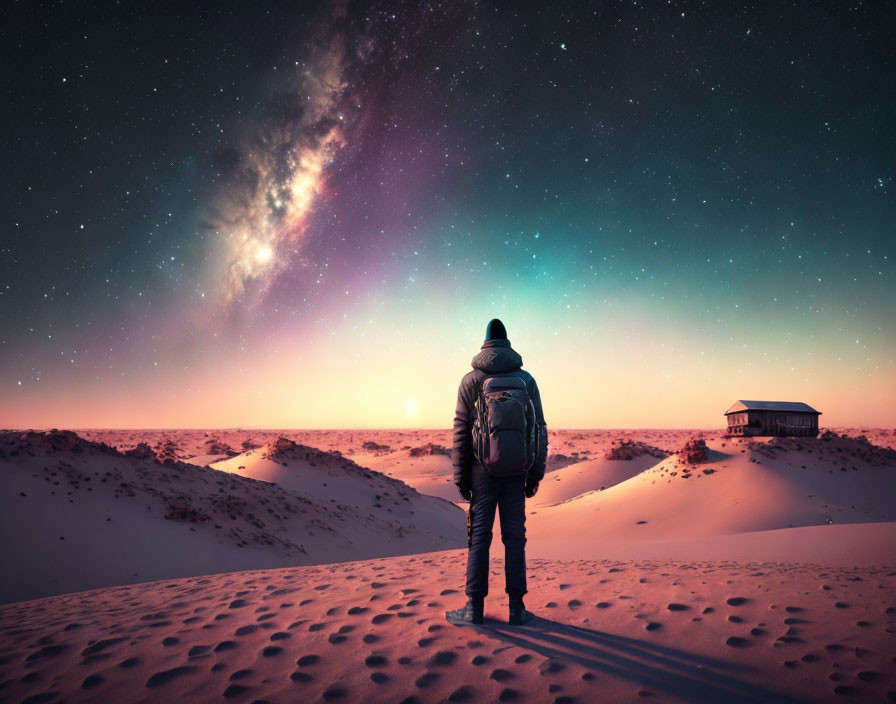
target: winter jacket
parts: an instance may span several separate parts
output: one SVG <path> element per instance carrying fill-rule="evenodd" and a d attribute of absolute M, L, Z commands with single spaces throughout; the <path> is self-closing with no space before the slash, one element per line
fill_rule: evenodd
<path fill-rule="evenodd" d="M 492 340 L 483 343 L 481 350 L 472 360 L 473 370 L 464 376 L 459 387 L 453 429 L 453 448 L 451 453 L 455 483 L 470 483 L 471 469 L 476 462 L 472 440 L 472 428 L 474 417 L 474 403 L 486 376 L 501 373 L 512 373 L 524 381 L 535 408 L 536 420 L 539 425 L 539 450 L 534 464 L 527 475 L 540 481 L 544 477 L 547 454 L 547 432 L 538 388 L 535 379 L 526 371 L 521 369 L 522 357 L 511 348 L 508 340 Z"/>

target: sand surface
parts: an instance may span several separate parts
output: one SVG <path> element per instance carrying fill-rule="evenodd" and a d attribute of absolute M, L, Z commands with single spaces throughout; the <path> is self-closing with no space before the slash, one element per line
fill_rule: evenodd
<path fill-rule="evenodd" d="M 594 701 L 761 702 L 886 701 L 896 688 L 896 573 L 891 569 L 818 567 L 811 564 L 530 560 L 529 606 L 541 617 L 525 627 L 508 627 L 500 576 L 494 575 L 483 627 L 446 624 L 443 611 L 462 603 L 463 550 L 334 565 L 244 572 L 117 587 L 0 607 L 0 697 L 5 701 L 83 702 L 232 701 L 302 702 L 331 701 L 590 702 Z"/>
<path fill-rule="evenodd" d="M 346 458 L 287 441 L 265 445 L 246 455 L 237 455 L 225 472 L 159 457 L 131 447 L 134 457 L 70 433 L 0 433 L 0 564 L 11 566 L 0 581 L 0 603 L 131 582 L 245 569 L 343 561 L 368 557 L 407 554 L 466 545 L 464 514 L 448 501 L 420 494 L 400 481 L 358 466 Z M 257 470 L 258 477 L 240 476 Z"/>
<path fill-rule="evenodd" d="M 301 701 L 389 702 L 794 701 L 896 701 L 896 450 L 896 430 L 853 427 L 811 439 L 728 439 L 718 430 L 551 430 L 548 472 L 537 496 L 527 503 L 530 606 L 540 618 L 521 629 L 507 626 L 498 524 L 492 545 L 492 590 L 483 627 L 448 625 L 443 611 L 463 604 L 465 516 L 452 482 L 449 430 L 107 430 L 0 433 L 0 601 L 18 601 L 0 607 L 0 702 Z"/>

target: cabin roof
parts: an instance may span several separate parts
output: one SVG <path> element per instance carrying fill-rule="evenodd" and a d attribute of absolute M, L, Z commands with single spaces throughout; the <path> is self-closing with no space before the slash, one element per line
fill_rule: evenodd
<path fill-rule="evenodd" d="M 769 401 L 745 400 L 738 400 L 726 411 L 724 415 L 743 411 L 754 410 L 781 411 L 786 412 L 809 413 L 820 415 L 821 413 L 805 403 L 799 402 Z"/>

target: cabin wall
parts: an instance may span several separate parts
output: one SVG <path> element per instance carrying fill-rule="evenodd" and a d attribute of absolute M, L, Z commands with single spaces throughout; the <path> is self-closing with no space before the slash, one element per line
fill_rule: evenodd
<path fill-rule="evenodd" d="M 818 435 L 818 418 L 817 414 L 790 412 L 755 410 L 728 415 L 728 434 L 740 436 L 783 436 L 814 437 Z"/>

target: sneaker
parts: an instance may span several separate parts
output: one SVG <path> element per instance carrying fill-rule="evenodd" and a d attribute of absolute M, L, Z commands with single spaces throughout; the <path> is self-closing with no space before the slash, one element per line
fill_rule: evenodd
<path fill-rule="evenodd" d="M 524 604 L 522 600 L 510 600 L 508 624 L 512 625 L 523 625 L 530 622 L 535 618 L 535 614 L 525 609 Z"/>
<path fill-rule="evenodd" d="M 451 622 L 478 624 L 482 624 L 484 619 L 484 599 L 476 599 L 470 598 L 463 608 L 446 611 L 446 619 Z"/>

